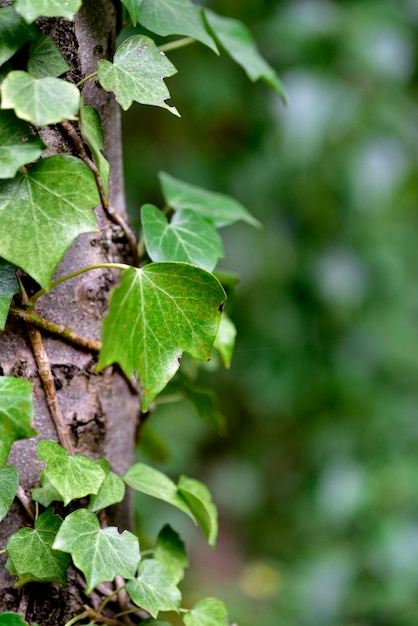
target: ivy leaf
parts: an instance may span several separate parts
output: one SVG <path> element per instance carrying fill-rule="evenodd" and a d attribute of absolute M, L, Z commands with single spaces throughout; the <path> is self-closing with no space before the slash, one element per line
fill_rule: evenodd
<path fill-rule="evenodd" d="M 138 21 L 139 11 L 143 0 L 121 0 L 123 5 L 125 6 L 129 13 L 133 26 L 137 26 L 136 25 Z"/>
<path fill-rule="evenodd" d="M 34 528 L 21 528 L 10 537 L 6 545 L 6 550 L 13 565 L 13 571 L 26 582 L 33 581 L 66 583 L 66 571 L 70 563 L 70 556 L 51 548 L 58 530 L 63 520 L 58 516 L 54 515 L 52 509 L 48 509 L 35 520 Z M 19 579 L 18 584 L 23 584 Z"/>
<path fill-rule="evenodd" d="M 138 21 L 149 30 L 162 36 L 175 35 L 189 36 L 197 40 L 206 45 L 219 54 L 216 44 L 206 29 L 201 9 L 195 5 L 189 0 L 159 0 L 156 4 L 155 0 L 142 0 Z"/>
<path fill-rule="evenodd" d="M 132 488 L 137 491 L 161 500 L 179 509 L 191 517 L 196 524 L 196 519 L 184 498 L 179 493 L 176 485 L 171 479 L 161 472 L 149 466 L 142 463 L 136 463 L 127 470 L 122 479 Z"/>
<path fill-rule="evenodd" d="M 36 280 L 44 288 L 48 288 L 54 271 L 66 251 L 79 234 L 95 231 L 96 216 L 91 208 L 99 204 L 99 198 L 93 174 L 87 166 L 78 159 L 63 154 L 44 159 L 35 165 L 25 174 L 18 173 L 13 180 L 0 181 L 0 216 L 3 232 L 9 234 L 0 238 L 0 255 L 17 266 L 22 268 Z"/>
<path fill-rule="evenodd" d="M 81 109 L 80 120 L 81 118 L 81 130 L 84 138 L 90 147 L 93 157 L 98 169 L 105 193 L 106 197 L 108 196 L 108 188 L 110 165 L 102 153 L 104 149 L 104 142 L 100 118 L 99 114 L 95 108 L 91 106 L 83 106 Z"/>
<path fill-rule="evenodd" d="M 31 134 L 30 129 L 27 123 L 17 118 L 13 111 L 0 111 L 0 178 L 13 178 L 21 166 L 36 160 L 43 152 L 45 146 L 40 138 Z"/>
<path fill-rule="evenodd" d="M 16 267 L 0 257 L 0 331 L 4 331 L 11 302 L 14 295 L 20 291 L 20 286 L 16 276 Z"/>
<path fill-rule="evenodd" d="M 211 494 L 205 485 L 199 481 L 185 476 L 181 476 L 178 483 L 178 491 L 183 496 L 199 523 L 208 541 L 209 545 L 213 548 L 215 545 L 218 531 L 217 510 L 211 499 Z"/>
<path fill-rule="evenodd" d="M 186 380 L 183 380 L 179 387 L 179 391 L 194 407 L 200 417 L 209 423 L 216 427 L 217 431 L 221 434 L 225 434 L 226 430 L 226 421 L 224 415 L 219 411 L 218 404 L 218 397 L 212 390 L 199 387 Z"/>
<path fill-rule="evenodd" d="M 0 468 L 0 522 L 4 519 L 8 512 L 13 502 L 19 487 L 19 477 L 16 468 L 12 466 L 4 466 Z"/>
<path fill-rule="evenodd" d="M 53 77 L 57 77 L 70 70 L 70 66 L 66 62 L 51 37 L 42 33 L 35 41 L 31 43 L 29 50 L 29 58 L 27 68 L 29 73 L 36 78 L 43 78 L 48 76 Z"/>
<path fill-rule="evenodd" d="M 50 482 L 62 497 L 65 507 L 72 500 L 80 498 L 92 494 L 97 494 L 106 476 L 105 472 L 100 465 L 83 455 L 77 455 L 70 456 L 67 451 L 58 444 L 51 441 L 44 440 L 39 442 L 38 447 L 38 458 L 47 463 L 48 467 L 41 472 Z"/>
<path fill-rule="evenodd" d="M 164 214 L 154 205 L 148 204 L 141 207 L 141 219 L 144 235 L 146 249 L 152 261 L 175 261 L 191 263 L 210 271 L 214 269 L 219 258 L 223 256 L 222 242 L 214 227 L 194 212 L 189 210 L 175 213 L 170 224 Z"/>
<path fill-rule="evenodd" d="M 40 482 L 41 486 L 32 490 L 31 495 L 33 500 L 41 504 L 45 507 L 49 507 L 52 502 L 62 502 L 63 498 L 59 492 L 55 488 L 43 472 L 41 475 Z"/>
<path fill-rule="evenodd" d="M 101 486 L 97 495 L 91 495 L 88 509 L 94 512 L 106 508 L 123 500 L 125 493 L 125 486 L 123 481 L 120 476 L 111 471 L 109 462 L 105 459 L 99 459 L 97 463 L 104 471 L 106 473 L 106 477 Z"/>
<path fill-rule="evenodd" d="M 181 181 L 163 172 L 159 176 L 165 201 L 176 211 L 191 210 L 211 220 L 217 227 L 231 224 L 237 221 L 242 220 L 258 228 L 262 225 L 247 210 L 247 209 L 236 200 L 226 195 L 213 192 L 197 187 Z"/>
<path fill-rule="evenodd" d="M 23 620 L 20 614 L 13 612 L 5 612 L 0 614 L 0 626 L 29 626 L 28 622 Z M 38 625 L 32 622 L 32 626 L 36 626 Z"/>
<path fill-rule="evenodd" d="M 161 530 L 157 538 L 157 542 L 154 552 L 154 558 L 162 562 L 166 567 L 170 573 L 172 578 L 177 584 L 183 579 L 184 571 L 189 565 L 189 563 L 184 544 L 177 532 L 175 531 L 167 524 Z"/>
<path fill-rule="evenodd" d="M 208 598 L 198 602 L 193 609 L 184 615 L 183 619 L 186 626 L 225 626 L 228 612 L 223 602 L 214 598 Z"/>
<path fill-rule="evenodd" d="M 29 438 L 38 434 L 36 430 L 30 425 L 33 418 L 33 407 L 31 391 L 31 383 L 28 381 L 11 377 L 2 376 L 0 379 L 0 465 L 5 463 L 9 454 L 13 442 L 20 439 Z"/>
<path fill-rule="evenodd" d="M 0 65 L 2 65 L 16 53 L 21 48 L 29 41 L 37 35 L 37 31 L 34 25 L 28 25 L 16 11 L 14 6 L 7 6 L 0 9 Z"/>
<path fill-rule="evenodd" d="M 128 581 L 126 585 L 126 590 L 135 604 L 148 612 L 155 619 L 160 611 L 178 611 L 181 601 L 181 593 L 172 577 L 170 572 L 163 562 L 153 559 L 148 559 L 141 562 L 138 569 L 138 576 L 133 580 Z"/>
<path fill-rule="evenodd" d="M 216 38 L 232 59 L 242 67 L 252 82 L 262 79 L 278 93 L 282 99 L 286 104 L 286 91 L 276 72 L 259 53 L 254 40 L 248 28 L 241 21 L 230 18 L 223 17 L 209 10 L 205 10 L 205 15 L 209 25 Z"/>
<path fill-rule="evenodd" d="M 171 96 L 163 79 L 173 75 L 178 71 L 158 48 L 152 39 L 143 35 L 136 35 L 125 40 L 117 49 L 112 63 L 104 59 L 100 60 L 98 64 L 98 76 L 100 84 L 105 90 L 114 92 L 116 99 L 124 110 L 128 109 L 134 101 L 144 104 L 157 106 L 168 109 L 172 113 L 179 116 L 178 110 L 164 102 Z"/>
<path fill-rule="evenodd" d="M 235 340 L 237 332 L 234 324 L 227 315 L 223 313 L 217 335 L 215 339 L 214 346 L 220 354 L 225 367 L 229 369 L 235 344 Z"/>
<path fill-rule="evenodd" d="M 103 341 L 98 364 L 99 370 L 117 361 L 129 378 L 136 371 L 141 380 L 143 391 L 141 402 L 143 411 L 147 410 L 157 395 L 174 375 L 179 366 L 179 360 L 184 350 L 196 359 L 209 360 L 211 349 L 218 327 L 225 294 L 221 285 L 213 275 L 201 269 L 182 263 L 152 263 L 141 269 L 130 268 L 122 272 L 120 285 L 111 293 L 108 314 L 104 319 L 102 331 Z"/>
<path fill-rule="evenodd" d="M 27 22 L 32 22 L 39 17 L 62 17 L 68 20 L 72 20 L 74 16 L 80 8 L 83 0 L 67 0 L 64 2 L 61 0 L 16 0 L 15 3 L 16 9 Z"/>
<path fill-rule="evenodd" d="M 75 119 L 80 105 L 80 91 L 71 83 L 54 77 L 36 78 L 25 71 L 11 71 L 1 85 L 2 102 L 1 109 L 14 109 L 18 117 L 38 126 L 43 126 L 60 122 L 67 119 Z"/>
<path fill-rule="evenodd" d="M 128 531 L 119 534 L 117 527 L 107 527 L 101 530 L 99 522 L 95 514 L 85 509 L 79 509 L 66 517 L 57 535 L 53 545 L 54 549 L 70 553 L 75 564 L 84 574 L 87 584 L 86 592 L 90 593 L 100 582 L 112 581 L 117 574 L 127 579 L 134 579 L 140 559 L 139 544 L 137 537 Z"/>

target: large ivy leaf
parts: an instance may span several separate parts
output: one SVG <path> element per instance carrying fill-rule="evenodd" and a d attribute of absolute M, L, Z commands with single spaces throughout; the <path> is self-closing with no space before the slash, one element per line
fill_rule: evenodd
<path fill-rule="evenodd" d="M 262 226 L 247 210 L 245 207 L 236 200 L 226 195 L 213 192 L 197 187 L 181 181 L 161 171 L 159 176 L 165 201 L 176 211 L 191 210 L 211 220 L 215 225 L 220 226 L 231 224 L 237 221 L 242 220 L 256 227 Z"/>
<path fill-rule="evenodd" d="M 21 267 L 43 287 L 48 289 L 52 275 L 65 252 L 79 234 L 94 231 L 96 218 L 92 208 L 99 204 L 99 198 L 93 174 L 85 164 L 76 158 L 64 155 L 59 155 L 44 159 L 35 165 L 25 174 L 19 174 L 13 179 L 0 182 L 0 217 L 3 235 L 0 239 L 0 255 L 17 266 Z"/>
<path fill-rule="evenodd" d="M 0 331 L 4 331 L 8 315 L 10 304 L 14 295 L 20 291 L 20 287 L 16 275 L 16 267 L 0 257 Z"/>
<path fill-rule="evenodd" d="M 31 581 L 66 583 L 66 571 L 70 563 L 70 556 L 51 548 L 63 520 L 58 516 L 54 515 L 52 509 L 48 509 L 35 520 L 34 528 L 21 528 L 10 537 L 6 545 L 6 549 L 13 566 L 13 572 L 19 577 L 18 584 Z"/>
<path fill-rule="evenodd" d="M 165 525 L 161 530 L 157 538 L 157 542 L 154 552 L 154 558 L 165 564 L 173 579 L 177 585 L 183 578 L 184 574 L 184 570 L 188 567 L 189 563 L 184 544 L 177 532 L 168 525 Z"/>
<path fill-rule="evenodd" d="M 138 21 L 139 11 L 143 0 L 121 0 L 123 5 L 125 6 L 129 13 L 133 26 L 137 26 L 136 25 Z"/>
<path fill-rule="evenodd" d="M 136 35 L 125 40 L 117 49 L 112 63 L 104 59 L 98 62 L 98 75 L 100 84 L 105 90 L 114 92 L 116 99 L 124 110 L 128 109 L 133 101 L 165 108 L 174 114 L 179 115 L 175 107 L 169 106 L 165 101 L 171 97 L 163 79 L 173 75 L 178 71 L 167 58 L 164 53 L 160 51 L 152 39 L 143 35 Z"/>
<path fill-rule="evenodd" d="M 160 611 L 178 611 L 181 601 L 181 593 L 171 575 L 170 571 L 163 562 L 153 559 L 148 559 L 141 562 L 138 569 L 138 576 L 133 580 L 127 581 L 126 590 L 135 604 L 148 612 L 155 619 Z"/>
<path fill-rule="evenodd" d="M 19 477 L 16 468 L 12 466 L 4 466 L 0 468 L 0 522 L 4 519 L 8 512 L 15 498 L 19 485 Z"/>
<path fill-rule="evenodd" d="M 70 456 L 67 451 L 58 444 L 51 441 L 44 440 L 39 442 L 38 449 L 38 458 L 47 463 L 47 468 L 43 470 L 42 474 L 48 479 L 53 486 L 63 498 L 64 505 L 68 505 L 71 500 L 77 499 L 92 494 L 97 494 L 107 474 L 100 465 L 83 455 L 77 455 Z"/>
<path fill-rule="evenodd" d="M 29 50 L 29 58 L 27 68 L 29 73 L 36 78 L 43 78 L 48 76 L 53 77 L 57 77 L 68 71 L 70 67 L 66 62 L 51 37 L 42 33 L 35 41 L 31 43 Z"/>
<path fill-rule="evenodd" d="M 205 15 L 209 25 L 216 38 L 229 55 L 243 68 L 250 80 L 254 82 L 261 78 L 268 84 L 279 94 L 284 102 L 286 102 L 286 91 L 276 72 L 259 53 L 254 40 L 248 28 L 241 22 L 235 19 L 222 17 L 209 10 L 205 10 Z"/>
<path fill-rule="evenodd" d="M 187 210 L 175 213 L 170 224 L 162 212 L 155 205 L 147 204 L 141 207 L 141 220 L 143 229 L 145 244 L 148 254 L 153 261 L 175 261 L 191 263 L 210 271 L 214 269 L 219 258 L 223 256 L 223 248 L 221 239 L 213 226 L 194 212 Z"/>
<path fill-rule="evenodd" d="M 189 36 L 199 41 L 218 53 L 217 45 L 206 29 L 201 9 L 195 5 L 189 0 L 160 0 L 156 3 L 155 0 L 142 0 L 138 19 L 140 23 L 152 32 L 156 33 L 163 36 L 174 35 L 180 35 Z"/>
<path fill-rule="evenodd" d="M 215 339 L 214 346 L 218 351 L 226 368 L 230 367 L 233 352 L 235 344 L 235 340 L 237 332 L 235 325 L 227 315 L 223 313 L 217 335 Z"/>
<path fill-rule="evenodd" d="M 36 36 L 37 32 L 34 25 L 28 25 L 16 11 L 14 6 L 7 6 L 0 9 L 0 67 L 9 59 L 22 47 L 30 40 Z"/>
<path fill-rule="evenodd" d="M 97 495 L 91 495 L 89 503 L 88 509 L 94 512 L 104 509 L 123 500 L 125 493 L 125 485 L 121 477 L 111 471 L 109 462 L 105 459 L 98 459 L 97 464 L 106 472 L 106 476 L 101 486 Z"/>
<path fill-rule="evenodd" d="M 62 17 L 68 20 L 72 20 L 74 16 L 80 8 L 83 0 L 15 0 L 16 9 L 24 18 L 28 22 L 32 22 L 39 17 Z"/>
<path fill-rule="evenodd" d="M 99 358 L 98 370 L 117 362 L 130 378 L 136 371 L 143 387 L 142 408 L 146 412 L 155 398 L 177 371 L 182 353 L 187 352 L 196 359 L 209 360 L 211 348 L 218 329 L 222 307 L 226 297 L 221 285 L 213 275 L 201 269 L 182 263 L 152 263 L 141 269 L 129 268 L 122 273 L 120 286 L 111 293 L 108 315 L 104 318 L 102 334 L 103 343 Z"/>
<path fill-rule="evenodd" d="M 0 614 L 0 626 L 29 626 L 28 622 L 23 620 L 20 614 L 13 612 L 5 612 Z M 32 626 L 36 626 L 38 625 L 32 622 Z"/>
<path fill-rule="evenodd" d="M 104 146 L 104 142 L 100 118 L 99 114 L 95 108 L 91 106 L 83 106 L 80 113 L 81 127 L 82 133 L 90 148 L 95 162 L 98 169 L 106 196 L 108 195 L 108 186 L 110 169 L 110 165 L 102 153 Z"/>
<path fill-rule="evenodd" d="M 38 126 L 43 126 L 60 122 L 67 119 L 75 119 L 80 106 L 80 91 L 71 83 L 54 77 L 36 78 L 25 71 L 11 71 L 1 85 L 2 102 L 1 109 L 14 109 L 17 116 Z"/>
<path fill-rule="evenodd" d="M 45 146 L 40 138 L 31 134 L 30 129 L 27 123 L 17 118 L 13 111 L 5 111 L 0 111 L 0 178 L 13 178 L 21 166 L 36 160 L 43 152 Z"/>
<path fill-rule="evenodd" d="M 225 626 L 228 612 L 224 603 L 217 599 L 213 598 L 207 598 L 197 603 L 192 610 L 184 615 L 183 619 L 186 626 Z"/>
<path fill-rule="evenodd" d="M 101 530 L 99 522 L 95 514 L 85 509 L 79 509 L 66 517 L 57 535 L 53 545 L 54 549 L 70 553 L 76 566 L 82 571 L 86 579 L 87 585 L 86 592 L 90 593 L 95 586 L 102 582 L 107 581 L 111 582 L 117 574 L 127 579 L 134 579 L 140 559 L 139 544 L 137 537 L 126 530 L 120 535 L 116 527 L 107 527 Z"/>
<path fill-rule="evenodd" d="M 211 499 L 211 494 L 205 485 L 199 481 L 185 476 L 181 476 L 178 483 L 178 491 L 184 498 L 195 516 L 205 535 L 211 548 L 215 546 L 218 531 L 217 510 Z"/>
<path fill-rule="evenodd" d="M 33 418 L 33 407 L 31 391 L 31 383 L 28 381 L 11 377 L 2 376 L 0 379 L 0 465 L 5 463 L 9 454 L 13 442 L 20 439 L 29 438 L 37 435 L 37 431 L 30 425 Z"/>

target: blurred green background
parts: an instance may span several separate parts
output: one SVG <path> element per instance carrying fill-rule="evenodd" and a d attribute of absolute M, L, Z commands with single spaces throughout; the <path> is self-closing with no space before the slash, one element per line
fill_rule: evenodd
<path fill-rule="evenodd" d="M 260 232 L 242 223 L 222 230 L 227 255 L 220 267 L 241 277 L 226 309 L 239 329 L 231 370 L 201 371 L 198 384 L 215 386 L 229 431 L 224 438 L 198 417 L 187 402 L 159 406 L 144 430 L 144 442 L 138 452 L 144 459 L 153 447 L 155 465 L 174 476 L 184 472 L 208 483 L 220 510 L 221 530 L 217 549 L 212 553 L 188 522 L 173 514 L 172 523 L 193 550 L 193 567 L 185 584 L 186 604 L 210 594 L 228 603 L 231 619 L 241 626 L 412 626 L 418 625 L 418 98 L 418 2 L 414 0 L 269 0 L 215 0 L 205 3 L 219 13 L 242 20 L 251 29 L 264 56 L 276 68 L 290 96 L 287 108 L 264 83 L 251 84 L 237 64 L 197 44 L 169 54 L 180 73 L 167 81 L 181 120 L 155 108 L 135 106 L 124 116 L 126 181 L 130 216 L 137 225 L 140 206 L 147 201 L 162 205 L 156 172 L 163 170 L 185 181 L 237 197 L 265 226 Z M 144 497 L 136 507 L 145 537 L 153 538 L 171 510 Z"/>

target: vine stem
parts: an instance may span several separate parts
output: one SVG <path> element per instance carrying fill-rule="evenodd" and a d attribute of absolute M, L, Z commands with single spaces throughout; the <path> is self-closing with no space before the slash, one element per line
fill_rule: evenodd
<path fill-rule="evenodd" d="M 75 85 L 78 88 L 86 82 L 91 79 L 98 75 L 98 71 L 92 73 L 91 74 L 86 76 Z"/>
<path fill-rule="evenodd" d="M 191 37 L 185 37 L 159 46 L 159 49 L 164 52 L 169 51 L 183 47 L 191 44 L 196 42 L 196 39 Z"/>

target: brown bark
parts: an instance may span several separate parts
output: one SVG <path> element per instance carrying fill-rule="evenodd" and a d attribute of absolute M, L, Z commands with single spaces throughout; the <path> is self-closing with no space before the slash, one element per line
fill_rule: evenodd
<path fill-rule="evenodd" d="M 59 406 L 70 431 L 71 442 L 76 450 L 93 458 L 106 457 L 115 471 L 121 473 L 132 463 L 139 399 L 119 372 L 110 367 L 98 374 L 95 369 L 97 355 L 60 340 L 41 331 L 56 387 Z M 37 485 L 42 467 L 35 455 L 39 439 L 58 440 L 23 320 L 10 317 L 5 333 L 0 333 L 0 364 L 4 375 L 22 377 L 32 382 L 35 410 L 34 426 L 40 432 L 37 438 L 15 442 L 8 463 L 18 468 L 21 485 L 27 495 Z M 97 61 L 101 58 L 111 58 L 114 50 L 117 18 L 112 0 L 86 0 L 74 23 L 59 19 L 43 19 L 38 21 L 39 28 L 52 36 L 72 68 L 70 79 L 76 82 L 97 69 Z M 118 281 L 118 272 L 111 270 L 95 270 L 64 283 L 41 298 L 36 307 L 36 313 L 57 324 L 68 326 L 84 336 L 99 340 L 102 316 L 106 311 L 109 291 Z M 24 618 L 41 626 L 63 624 L 82 610 L 82 606 L 97 601 L 97 594 L 88 599 L 84 595 L 82 581 L 71 571 L 68 586 L 33 583 L 17 589 L 13 587 L 14 581 L 4 568 L 5 555 L 0 556 L 0 611 L 20 611 Z M 56 278 L 87 265 L 108 261 L 130 262 L 129 249 L 119 227 L 114 225 L 98 206 L 97 210 L 99 233 L 80 236 L 65 256 L 56 273 Z M 84 104 L 92 104 L 100 112 L 105 138 L 105 153 L 111 165 L 110 202 L 124 217 L 124 205 L 119 108 L 112 95 L 103 91 L 94 78 L 85 84 L 82 90 Z M 18 528 L 29 523 L 21 505 L 16 501 L 7 517 L 0 525 L 0 548 L 4 547 L 8 536 Z M 72 144 L 59 127 L 41 133 L 48 147 L 47 154 L 75 152 Z M 130 502 L 125 502 L 115 512 L 112 521 L 122 529 L 130 526 Z"/>

